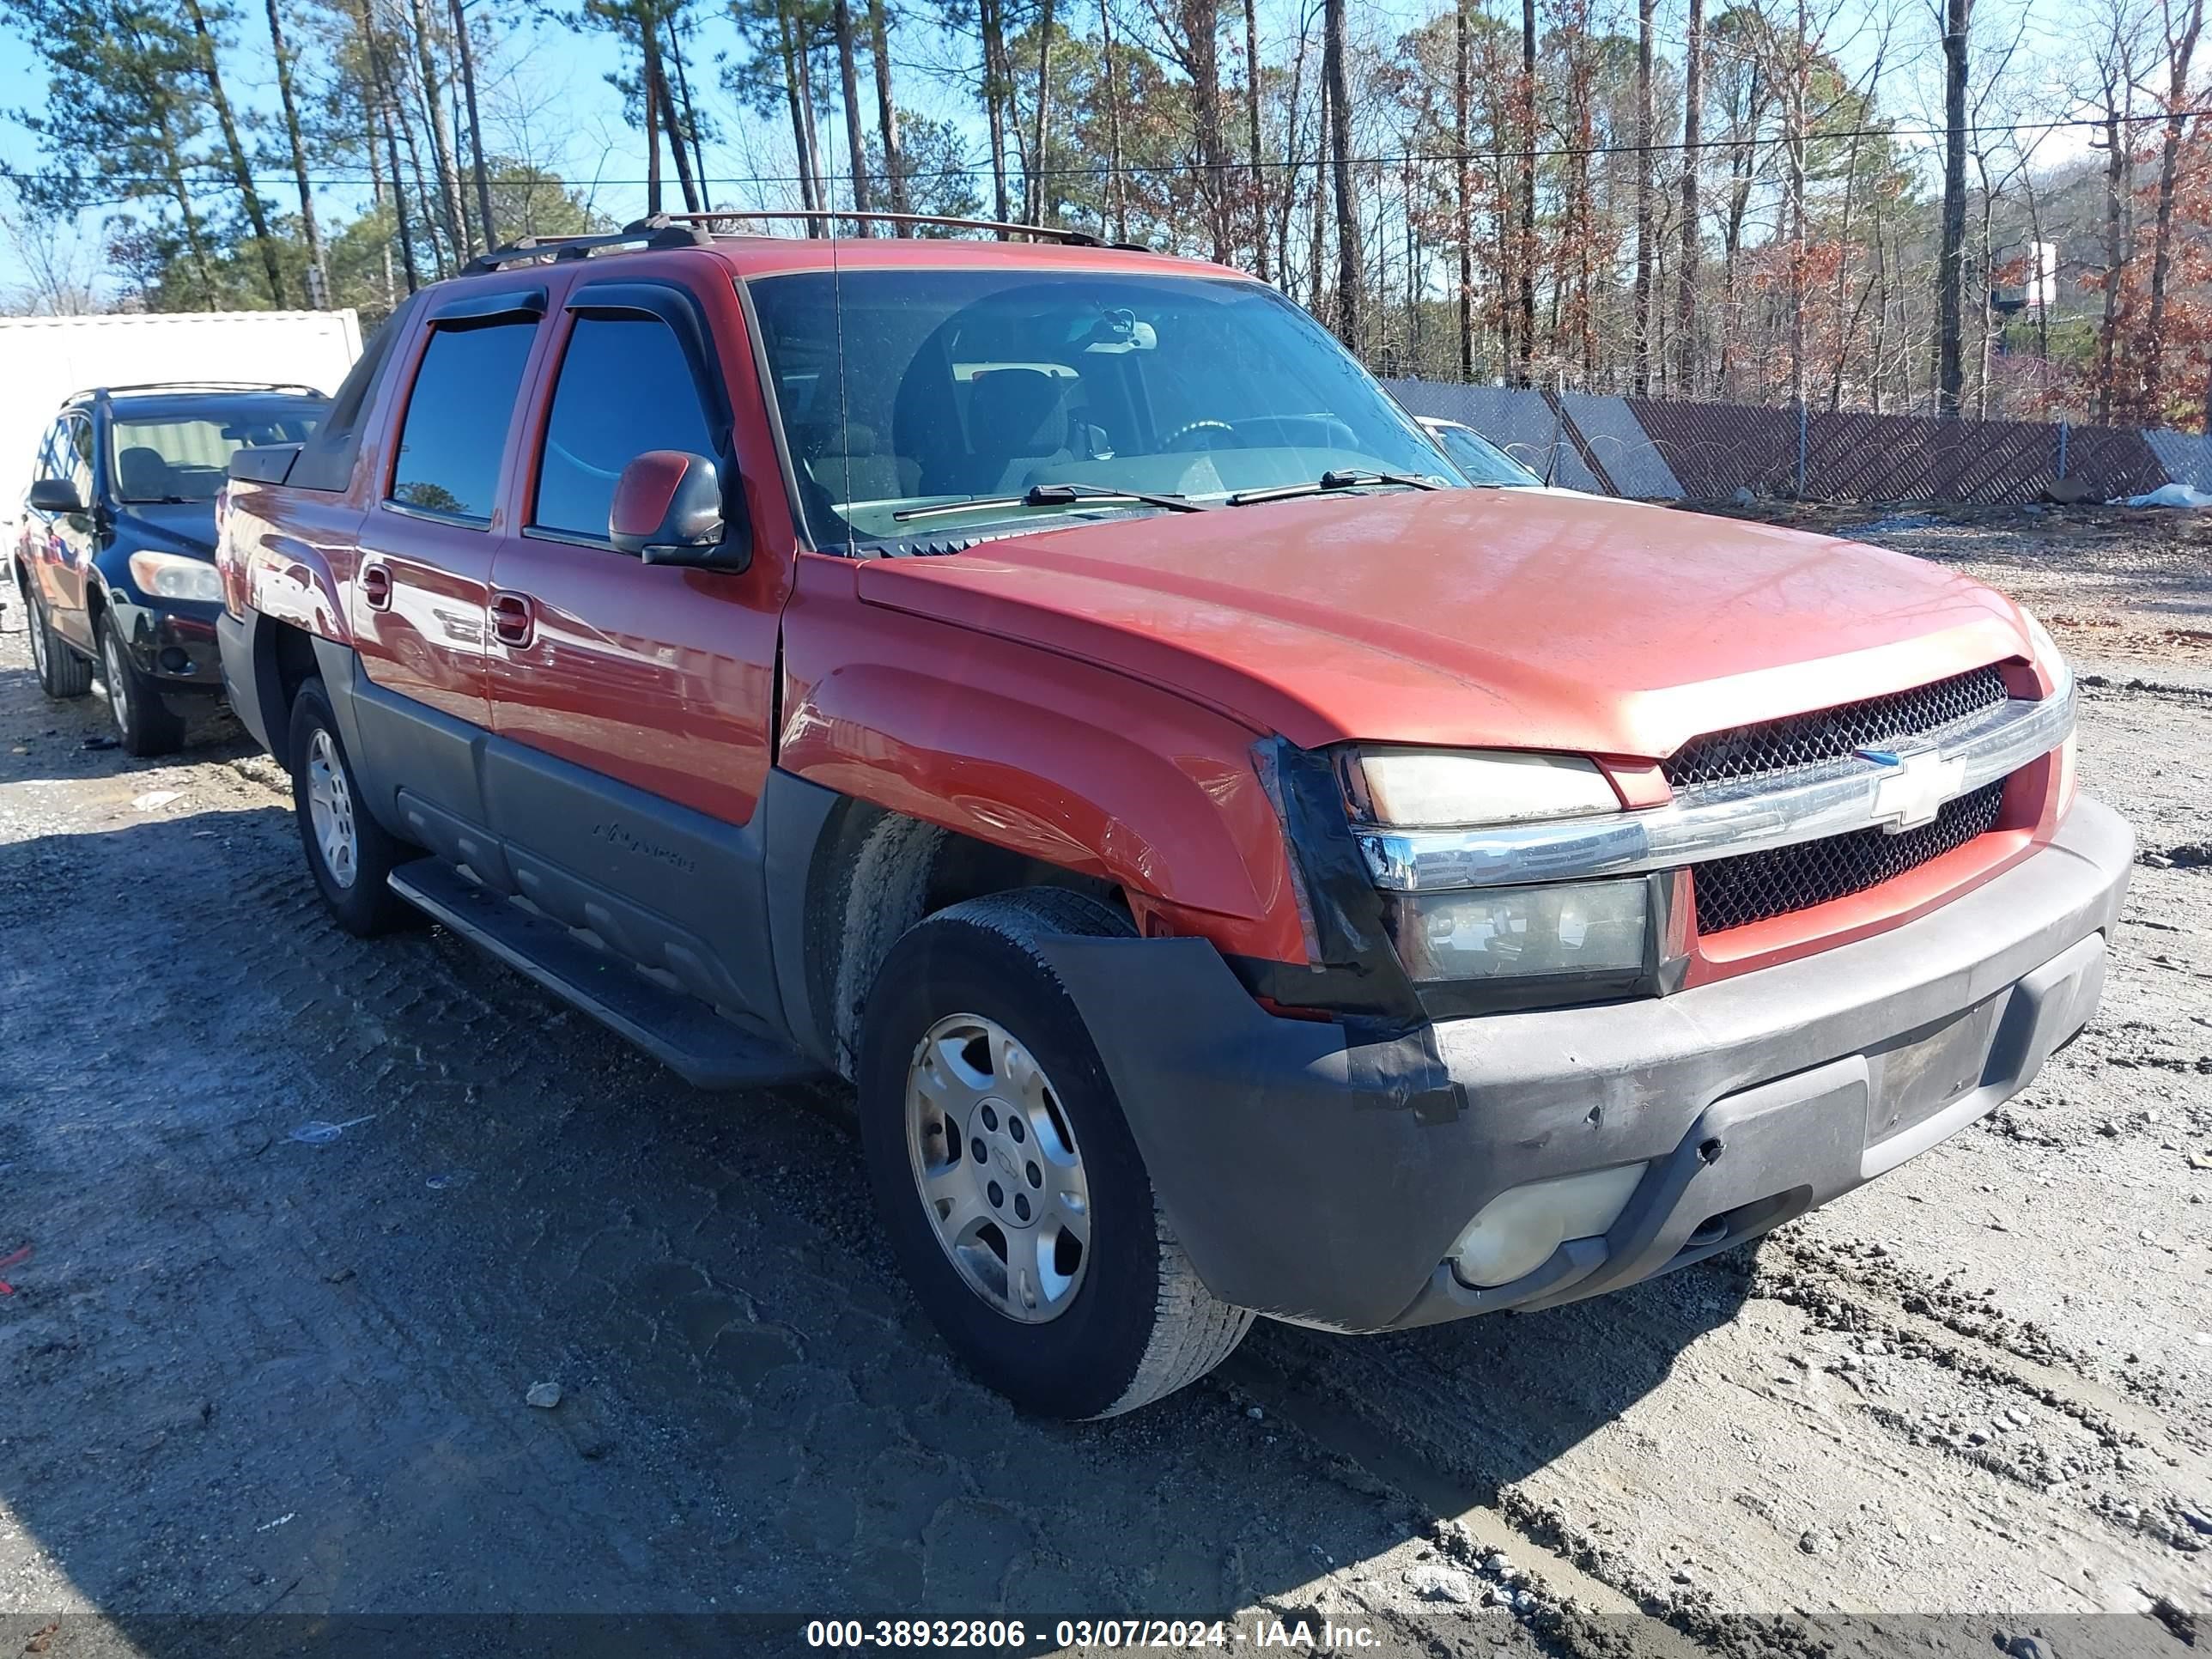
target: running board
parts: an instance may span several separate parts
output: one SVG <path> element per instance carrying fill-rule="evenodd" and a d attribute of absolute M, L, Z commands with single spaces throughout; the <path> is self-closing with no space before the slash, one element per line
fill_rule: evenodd
<path fill-rule="evenodd" d="M 819 1078 L 821 1069 L 768 1040 L 750 1034 L 696 998 L 658 986 L 624 963 L 579 939 L 564 926 L 529 912 L 468 879 L 441 860 L 423 857 L 391 871 L 387 884 L 398 896 L 650 1053 L 697 1088 L 725 1090 L 765 1086 Z"/>

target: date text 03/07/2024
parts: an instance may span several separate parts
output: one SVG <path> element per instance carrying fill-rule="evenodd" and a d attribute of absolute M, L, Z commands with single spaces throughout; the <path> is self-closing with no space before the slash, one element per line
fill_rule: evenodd
<path fill-rule="evenodd" d="M 1015 1620 L 815 1620 L 805 1626 L 805 1644 L 815 1649 L 964 1649 L 1003 1654 L 1065 1651 L 1164 1651 L 1243 1648 L 1297 1651 L 1378 1651 L 1383 1644 L 1369 1626 L 1297 1616 L 1241 1621 L 1152 1619 L 1059 1620 L 1049 1625 Z"/>

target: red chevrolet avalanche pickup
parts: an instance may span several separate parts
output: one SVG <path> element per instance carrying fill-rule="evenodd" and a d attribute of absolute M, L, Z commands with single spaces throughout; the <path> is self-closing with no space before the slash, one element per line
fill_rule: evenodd
<path fill-rule="evenodd" d="M 307 861 L 340 924 L 365 935 L 427 913 L 710 1087 L 834 1073 L 852 1080 L 874 1201 L 916 1297 L 967 1364 L 1026 1409 L 1079 1418 L 1121 1412 L 1205 1375 L 1259 1315 L 1340 1332 L 1376 1332 L 1593 1296 L 1710 1256 L 1836 1197 L 1951 1136 L 2020 1089 L 2093 1015 L 2132 858 L 2128 827 L 2074 787 L 2075 686 L 2047 632 L 2009 599 L 1954 573 L 1867 546 L 1462 472 L 1306 313 L 1233 270 L 1090 243 L 721 235 L 655 219 L 620 234 L 503 249 L 400 307 L 307 443 L 238 457 L 223 502 L 222 663 L 235 708 L 292 775 Z"/>

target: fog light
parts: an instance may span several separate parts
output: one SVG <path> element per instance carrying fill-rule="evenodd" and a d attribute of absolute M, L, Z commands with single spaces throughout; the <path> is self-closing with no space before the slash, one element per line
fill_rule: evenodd
<path fill-rule="evenodd" d="M 1485 1288 L 1507 1284 L 1540 1267 L 1565 1241 L 1601 1236 L 1618 1220 L 1649 1166 L 1639 1163 L 1532 1182 L 1506 1191 L 1485 1206 L 1455 1243 L 1452 1257 L 1457 1276 L 1470 1285 Z"/>
<path fill-rule="evenodd" d="M 171 646 L 163 648 L 159 654 L 158 662 L 163 672 L 174 675 L 183 675 L 190 672 L 191 669 L 191 659 L 181 647 Z"/>

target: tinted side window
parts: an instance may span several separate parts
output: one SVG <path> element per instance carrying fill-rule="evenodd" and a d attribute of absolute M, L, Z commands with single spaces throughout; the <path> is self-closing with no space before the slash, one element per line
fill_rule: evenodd
<path fill-rule="evenodd" d="M 419 509 L 480 522 L 489 519 L 496 498 L 501 457 L 534 336 L 534 321 L 434 331 L 408 400 L 391 492 L 392 501 Z"/>
<path fill-rule="evenodd" d="M 62 477 L 69 477 L 68 447 L 66 442 L 67 420 L 64 417 L 56 420 L 42 435 L 34 474 L 35 478 Z"/>
<path fill-rule="evenodd" d="M 537 528 L 602 540 L 608 535 L 609 510 L 617 480 L 628 462 L 650 449 L 674 449 L 712 456 L 714 448 L 690 368 L 674 332 L 657 318 L 579 316 L 575 321 L 561 365 L 548 426 L 532 521 Z"/>
<path fill-rule="evenodd" d="M 72 416 L 67 423 L 69 428 L 67 450 L 62 459 L 77 489 L 80 500 L 88 504 L 92 501 L 94 470 L 93 462 L 94 447 L 91 423 L 81 416 Z"/>

